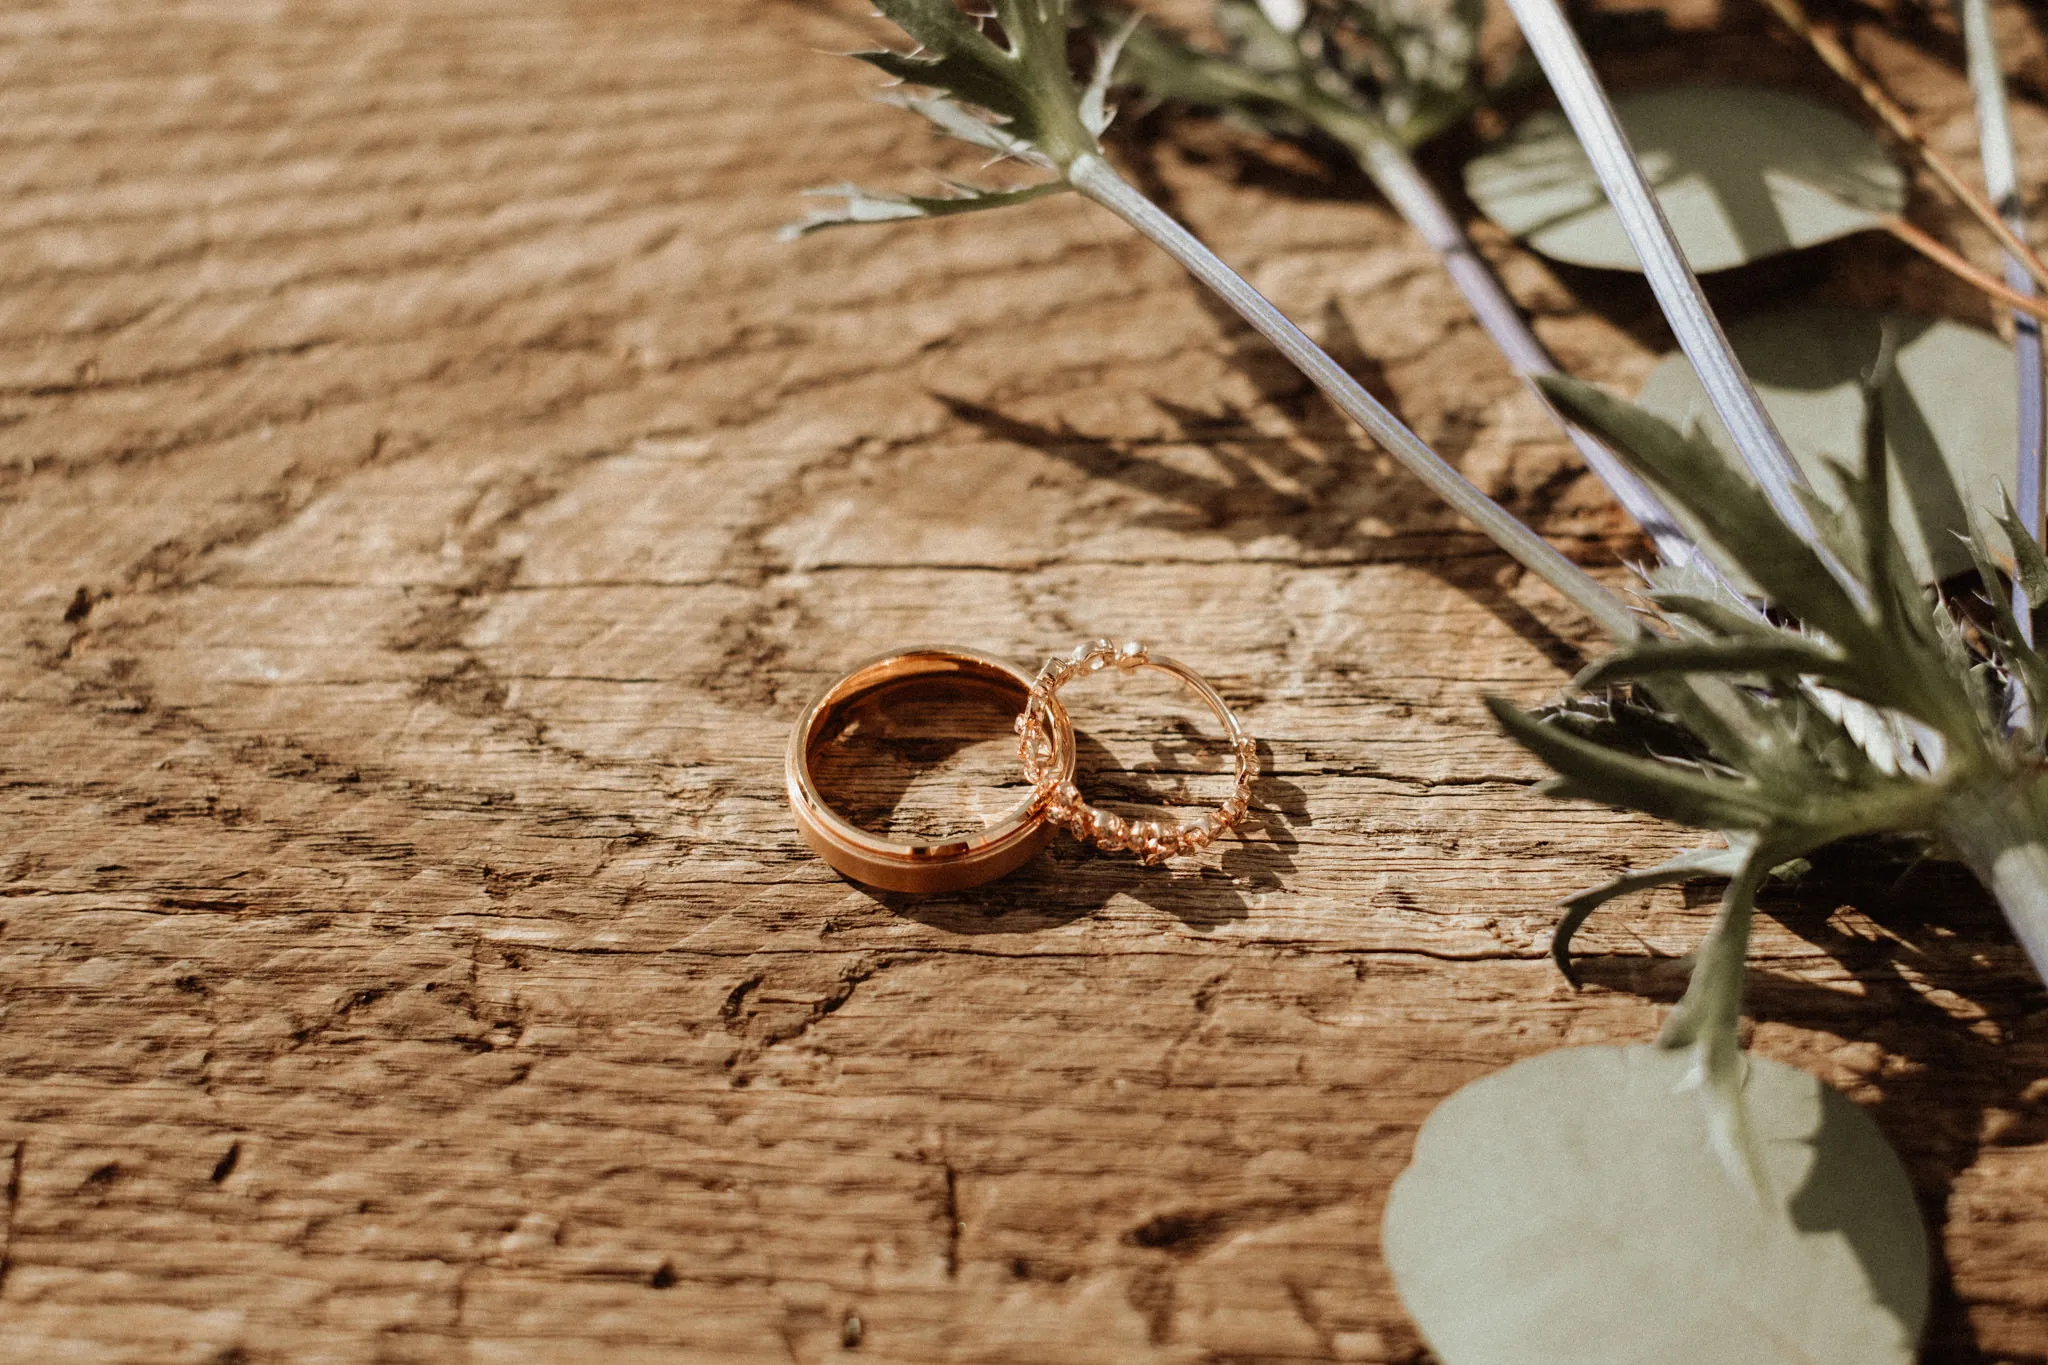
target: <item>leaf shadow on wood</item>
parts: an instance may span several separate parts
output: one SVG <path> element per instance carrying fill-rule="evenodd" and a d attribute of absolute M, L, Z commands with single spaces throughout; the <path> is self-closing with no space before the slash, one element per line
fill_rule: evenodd
<path fill-rule="evenodd" d="M 1132 441 L 1091 435 L 1066 426 L 1031 422 L 956 396 L 934 394 L 955 416 L 993 438 L 1029 447 L 1094 479 L 1119 484 L 1159 504 L 1126 515 L 1125 524 L 1177 533 L 1222 535 L 1237 545 L 1283 536 L 1308 551 L 1324 553 L 1358 541 L 1356 497 L 1335 496 L 1353 475 L 1371 476 L 1362 458 L 1316 459 L 1293 449 L 1288 441 L 1255 431 L 1240 410 L 1228 404 L 1215 414 L 1156 398 L 1152 402 L 1181 429 L 1168 441 Z M 1146 450 L 1147 446 L 1199 446 L 1219 472 L 1205 473 Z"/>
<path fill-rule="evenodd" d="M 1560 670 L 1568 678 L 1581 673 L 1592 663 L 1582 645 L 1566 638 L 1512 594 L 1502 580 L 1502 569 L 1511 565 L 1504 554 L 1422 560 L 1416 566 L 1474 602 Z"/>
<path fill-rule="evenodd" d="M 1185 860 L 1149 868 L 1128 854 L 1102 853 L 1061 834 L 1046 852 L 1017 872 L 984 887 L 935 897 L 870 891 L 889 912 L 948 933 L 974 935 L 1040 932 L 1070 924 L 1101 911 L 1114 897 L 1122 894 L 1173 917 L 1199 933 L 1250 917 L 1253 895 L 1286 891 L 1285 876 L 1296 868 L 1297 829 L 1313 823 L 1303 788 L 1272 773 L 1270 746 L 1259 742 L 1262 775 L 1253 785 L 1251 810 L 1236 832 L 1215 844 L 1221 859 L 1193 867 Z M 1084 774 L 1125 773 L 1107 749 L 1084 732 L 1077 732 L 1077 770 Z M 1087 787 L 1092 802 L 1155 801 L 1157 795 L 1138 786 L 1126 780 Z M 1179 733 L 1154 744 L 1158 755 L 1178 755 L 1190 741 Z M 1189 802 L 1189 810 L 1206 809 L 1201 802 Z"/>
<path fill-rule="evenodd" d="M 1224 179 L 1233 186 L 1309 203 L 1378 199 L 1372 183 L 1340 147 L 1313 134 L 1296 137 L 1269 135 L 1206 110 L 1156 103 L 1131 118 L 1120 118 L 1111 125 L 1106 139 L 1118 161 L 1129 170 L 1144 192 L 1180 216 L 1162 173 L 1160 150 L 1169 145 L 1188 166 Z"/>
<path fill-rule="evenodd" d="M 1878 1095 L 1865 1106 L 1903 1156 L 1932 1230 L 1934 1297 L 1922 1355 L 1927 1365 L 1985 1365 L 2013 1361 L 2040 1365 L 2046 1357 L 1986 1353 L 1964 1309 L 1939 1233 L 1948 1223 L 1957 1183 L 1987 1148 L 2048 1144 L 2048 1101 L 2030 1091 L 2048 1067 L 2048 1007 L 1993 902 L 1962 868 L 1942 862 L 1904 862 L 1888 850 L 1847 844 L 1816 854 L 1813 873 L 1762 898 L 1759 909 L 1835 961 L 1861 987 L 1861 994 L 1816 983 L 1794 970 L 1753 969 L 1745 1009 L 1751 1019 L 1843 1039 L 1851 1047 L 1875 1045 L 1895 1059 L 1863 1079 Z M 1578 968 L 1589 985 L 1674 1002 L 1685 983 L 1677 959 L 1619 955 L 1581 957 Z M 1719 896 L 1718 882 L 1687 887 L 1688 901 L 1710 902 Z M 1843 907 L 1861 913 L 1874 932 L 1836 914 Z"/>

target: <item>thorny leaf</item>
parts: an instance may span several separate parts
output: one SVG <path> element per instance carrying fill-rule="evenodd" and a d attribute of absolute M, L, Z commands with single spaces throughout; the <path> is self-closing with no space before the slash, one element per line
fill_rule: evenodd
<path fill-rule="evenodd" d="M 993 10 L 1006 42 L 997 43 L 950 0 L 874 0 L 879 11 L 919 44 L 917 52 L 875 51 L 852 54 L 910 86 L 935 93 L 887 92 L 881 100 L 923 116 L 944 134 L 1059 177 L 1076 158 L 1101 151 L 1096 139 L 1110 121 L 1105 95 L 1125 33 L 1103 42 L 1094 76 L 1085 89 L 1076 89 L 1067 63 L 1068 0 L 996 0 Z M 842 209 L 817 212 L 782 231 L 786 238 L 837 225 L 942 216 L 1009 206 L 1069 188 L 1062 178 L 1003 188 L 949 180 L 947 196 L 912 196 L 845 187 L 811 192 L 845 199 Z"/>
<path fill-rule="evenodd" d="M 2005 535 L 2016 562 L 2018 580 L 2030 608 L 2038 609 L 2048 602 L 2048 556 L 2026 528 L 2011 500 L 2008 496 L 2004 501 L 1998 524 Z"/>
<path fill-rule="evenodd" d="M 843 197 L 845 203 L 837 209 L 815 211 L 805 219 L 782 227 L 779 235 L 788 240 L 828 227 L 920 218 L 934 218 L 1013 205 L 1068 190 L 1064 181 L 1051 181 L 1015 190 L 987 190 L 959 182 L 948 182 L 955 193 L 948 196 L 910 196 L 868 191 L 854 185 L 806 190 L 806 196 Z"/>
<path fill-rule="evenodd" d="M 1894 533 L 1881 387 L 1889 361 L 1885 351 L 1864 384 L 1865 420 L 1859 466 L 1836 469 L 1842 505 L 1818 521 L 1822 545 L 1809 544 L 1789 531 L 1750 479 L 1713 445 L 1587 385 L 1561 380 L 1544 385 L 1561 407 L 1611 443 L 1707 530 L 1712 541 L 1769 594 L 1776 617 L 1709 593 L 1661 589 L 1648 595 L 1663 630 L 1625 646 L 1581 675 L 1578 686 L 1594 690 L 1631 682 L 1640 701 L 1703 740 L 1706 752 L 1653 751 L 1565 722 L 1559 710 L 1537 718 L 1491 702 L 1504 727 L 1560 774 L 1548 789 L 1723 831 L 1745 850 L 1681 1004 L 1666 1023 L 1664 1045 L 1688 1050 L 1717 1146 L 1732 1169 L 1753 1174 L 1757 1163 L 1742 1105 L 1742 1054 L 1737 1034 L 1748 933 L 1756 887 L 1773 866 L 1858 834 L 1933 836 L 1949 792 L 1963 785 L 2018 784 L 2040 763 L 2040 727 L 2009 737 L 2004 722 L 2016 690 L 2048 703 L 2048 661 L 2026 643 L 1998 586 L 1990 531 L 1980 514 L 1970 544 L 1987 584 L 1995 622 L 1972 646 L 1945 605 L 1924 592 Z M 1728 875 L 1729 859 L 1703 858 L 1631 875 L 1568 901 L 1556 951 L 1563 966 L 1570 937 L 1592 908 L 1626 889 L 1705 871 Z M 1735 703 L 1702 729 L 1696 687 L 1731 684 Z M 2048 575 L 2048 560 L 2023 536 L 2015 557 Z M 1847 569 L 1846 581 L 1827 568 L 1822 549 Z"/>
<path fill-rule="evenodd" d="M 1742 831 L 1730 835 L 1726 846 L 1705 846 L 1685 852 L 1647 869 L 1629 869 L 1607 882 L 1577 893 L 1563 903 L 1564 915 L 1553 934 L 1550 954 L 1562 974 L 1576 987 L 1581 984 L 1571 962 L 1571 944 L 1576 932 L 1594 912 L 1618 897 L 1667 885 L 1708 877 L 1733 877 L 1740 869 L 1754 844 L 1753 836 Z"/>

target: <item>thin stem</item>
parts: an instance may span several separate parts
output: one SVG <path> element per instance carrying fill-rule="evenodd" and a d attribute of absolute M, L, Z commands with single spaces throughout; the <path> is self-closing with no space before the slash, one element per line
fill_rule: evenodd
<path fill-rule="evenodd" d="M 1956 167 L 1929 145 L 1906 110 L 1899 106 L 1854 58 L 1831 31 L 1816 27 L 1798 0 L 1762 1 L 1843 80 L 1848 83 L 1899 140 L 1908 145 L 1956 202 L 1980 222 L 2037 282 L 2048 286 L 2048 267 L 2016 231 L 2009 227 L 1992 204 L 1964 181 Z"/>
<path fill-rule="evenodd" d="M 1411 156 L 1383 126 L 1344 110 L 1332 110 L 1315 119 L 1320 127 L 1351 150 L 1363 170 L 1437 256 L 1482 327 L 1516 374 L 1527 380 L 1560 372 L 1555 362 Z M 1713 567 L 1656 493 L 1593 435 L 1558 417 L 1589 469 L 1606 484 L 1621 506 L 1651 538 L 1664 562 L 1675 567 L 1696 564 L 1711 571 Z"/>
<path fill-rule="evenodd" d="M 2016 157 L 2009 120 L 2005 82 L 1994 42 L 1986 0 L 1958 0 L 1979 127 L 1980 158 L 1989 195 L 2007 226 L 2020 238 L 2026 237 L 2026 223 L 2018 188 Z M 2048 451 L 2044 451 L 2044 387 L 2042 330 L 2039 320 L 2014 312 L 2018 388 L 2019 446 L 2015 497 L 2020 521 L 2038 543 L 2043 539 L 2043 484 Z M 2037 290 L 2022 261 L 2008 251 L 2003 262 L 2006 282 L 2017 292 L 2032 298 Z M 2013 584 L 2013 613 L 2024 641 L 2034 643 L 2032 613 L 2021 586 Z"/>
<path fill-rule="evenodd" d="M 1408 142 L 1353 90 L 1338 92 L 1319 82 L 1316 61 L 1301 50 L 1299 39 L 1275 26 L 1267 36 L 1274 44 L 1293 43 L 1300 61 L 1291 74 L 1252 69 L 1235 60 L 1204 53 L 1156 33 L 1140 33 L 1127 48 L 1126 66 L 1141 88 L 1157 88 L 1162 96 L 1241 110 L 1282 109 L 1311 124 L 1346 149 L 1437 256 L 1512 369 L 1526 379 L 1557 371 L 1553 362 L 1437 194 L 1409 157 Z M 1656 544 L 1661 558 L 1671 565 L 1693 564 L 1720 576 L 1655 492 L 1588 433 L 1567 423 L 1546 400 L 1546 407 L 1623 508 Z"/>
<path fill-rule="evenodd" d="M 2048 831 L 2026 785 L 2014 782 L 1973 784 L 1953 791 L 1943 806 L 1938 832 L 1996 899 L 2040 980 L 2048 983 Z"/>
<path fill-rule="evenodd" d="M 1586 56 L 1556 0 L 1509 0 L 1509 5 L 1590 159 L 1643 267 L 1644 273 L 1673 331 L 1748 467 L 1786 525 L 1817 544 L 1821 537 L 1798 493 L 1807 483 L 1716 321 Z"/>
<path fill-rule="evenodd" d="M 2039 321 L 2048 320 L 2048 304 L 2031 293 L 2031 281 L 2023 271 L 2018 272 L 2018 285 L 2004 282 L 1977 267 L 1930 235 L 1896 215 L 1881 220 L 1880 225 L 1886 232 L 1974 287 L 2021 315 L 2038 332 Z"/>
<path fill-rule="evenodd" d="M 1634 639 L 1641 631 L 1636 618 L 1621 600 L 1489 498 L 1431 450 L 1267 300 L 1191 234 L 1100 159 L 1084 155 L 1067 168 L 1068 181 L 1164 249 L 1272 343 L 1339 407 L 1450 505 L 1478 525 L 1497 545 L 1549 584 L 1617 639 Z"/>
<path fill-rule="evenodd" d="M 1741 1009 L 1747 977 L 1747 958 L 1757 890 L 1780 857 L 1754 846 L 1726 888 L 1714 921 L 1696 953 L 1687 989 L 1659 1032 L 1658 1046 L 1668 1049 L 1692 1049 L 1695 1080 L 1706 1102 L 1711 1142 L 1729 1173 L 1745 1181 L 1760 1198 L 1770 1189 L 1741 1092 L 1745 1067 L 1739 1033 Z"/>

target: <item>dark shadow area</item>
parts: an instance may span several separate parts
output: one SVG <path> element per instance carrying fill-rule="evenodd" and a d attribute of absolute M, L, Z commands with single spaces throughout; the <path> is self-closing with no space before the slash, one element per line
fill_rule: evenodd
<path fill-rule="evenodd" d="M 1277 349 L 1217 296 L 1190 281 L 1191 295 L 1210 318 L 1229 347 L 1228 362 L 1250 382 L 1263 401 L 1284 415 L 1301 436 L 1324 443 L 1338 437 L 1356 448 L 1366 440 Z M 1120 147 L 1131 180 L 1144 194 L 1197 235 L 1203 235 L 1161 165 L 1165 136 L 1135 137 Z M 1334 315 L 1342 334 L 1318 340 L 1364 389 L 1392 411 L 1397 410 L 1384 372 L 1333 307 L 1326 307 L 1322 320 L 1327 324 Z M 1372 196 L 1372 187 L 1353 166 L 1347 186 L 1322 177 L 1302 184 L 1299 197 L 1319 202 Z M 1190 150 L 1190 142 L 1203 143 L 1205 130 L 1221 127 L 1214 119 L 1192 114 L 1176 116 L 1173 128 L 1183 135 L 1172 145 L 1196 166 L 1204 164 L 1200 155 Z M 1231 132 L 1229 145 L 1256 160 L 1267 140 L 1253 142 Z"/>
<path fill-rule="evenodd" d="M 1303 788 L 1271 773 L 1271 751 L 1260 743 L 1262 776 L 1253 784 L 1251 810 L 1243 822 L 1213 847 L 1221 856 L 1216 865 L 1198 865 L 1190 858 L 1148 867 L 1129 854 L 1103 853 L 1061 832 L 1047 851 L 1007 878 L 964 892 L 929 897 L 869 891 L 891 913 L 949 933 L 964 935 L 1031 933 L 1059 927 L 1099 912 L 1115 895 L 1127 895 L 1202 932 L 1249 917 L 1252 895 L 1286 890 L 1284 877 L 1295 869 L 1296 829 L 1312 824 Z M 1077 780 L 1095 803 L 1111 806 L 1166 805 L 1178 819 L 1208 810 L 1208 803 L 1175 800 L 1186 772 L 1179 761 L 1196 744 L 1178 729 L 1155 744 L 1155 762 L 1125 770 L 1100 742 L 1077 732 Z M 1174 775 L 1162 782 L 1158 772 L 1171 766 Z"/>
<path fill-rule="evenodd" d="M 1110 480 L 1167 506 L 1131 515 L 1132 524 L 1183 533 L 1222 534 L 1238 545 L 1283 535 L 1310 554 L 1337 554 L 1352 563 L 1412 563 L 1472 599 L 1570 675 L 1589 663 L 1583 652 L 1509 595 L 1499 580 L 1510 560 L 1479 532 L 1469 530 L 1366 536 L 1356 528 L 1366 514 L 1399 517 L 1388 503 L 1431 504 L 1429 493 L 1402 471 L 1383 475 L 1373 469 L 1361 437 L 1347 428 L 1331 457 L 1311 460 L 1275 438 L 1257 435 L 1234 408 L 1213 415 L 1154 398 L 1180 429 L 1180 441 L 1201 447 L 1223 469 L 1220 475 L 1198 473 L 1124 442 L 1018 419 L 967 399 L 937 394 L 955 417 L 998 439 L 1033 449 L 1094 479 Z M 1579 478 L 1591 476 L 1569 466 L 1535 492 L 1534 500 L 1546 510 Z M 1261 470 L 1277 470 L 1312 496 L 1293 494 L 1275 487 Z"/>
<path fill-rule="evenodd" d="M 1211 113 L 1189 108 L 1155 105 L 1137 111 L 1133 101 L 1132 117 L 1121 117 L 1109 128 L 1105 141 L 1120 166 L 1126 167 L 1146 194 L 1179 218 L 1182 206 L 1159 175 L 1158 147 L 1170 143 L 1188 164 L 1235 186 L 1306 202 L 1373 198 L 1375 191 L 1368 177 L 1333 145 L 1270 137 L 1234 126 Z"/>
<path fill-rule="evenodd" d="M 1808 1140 L 1814 1152 L 1805 1183 L 1792 1196 L 1789 1209 L 1794 1226 L 1805 1232 L 1838 1234 L 1852 1250 L 1878 1302 L 1903 1326 L 1920 1318 L 1924 1264 L 1911 1247 L 1901 1246 L 1886 1210 L 1912 1197 L 1901 1179 L 1895 1183 L 1886 1144 L 1852 1101 L 1830 1086 L 1821 1087 L 1821 1123 Z M 1881 1198 L 1871 1199 L 1873 1176 L 1881 1180 Z"/>
<path fill-rule="evenodd" d="M 1021 419 L 963 398 L 935 394 L 955 417 L 993 438 L 1034 449 L 1092 479 L 1113 482 L 1162 505 L 1129 513 L 1128 524 L 1182 533 L 1223 535 L 1238 545 L 1282 535 L 1313 555 L 1355 549 L 1360 562 L 1406 558 L 1415 551 L 1402 537 L 1364 537 L 1357 529 L 1358 521 L 1372 511 L 1388 516 L 1387 502 L 1423 504 L 1428 496 L 1419 485 L 1389 491 L 1391 478 L 1374 470 L 1372 453 L 1353 435 L 1318 444 L 1319 455 L 1307 455 L 1283 439 L 1259 433 L 1241 411 L 1225 403 L 1219 412 L 1205 412 L 1156 397 L 1152 402 L 1175 422 L 1180 434 L 1166 443 L 1141 443 L 1097 437 L 1063 425 L 1050 426 Z M 1204 473 L 1149 447 L 1161 444 L 1199 447 L 1217 469 Z"/>
<path fill-rule="evenodd" d="M 1904 1062 L 1862 1079 L 1879 1093 L 1867 1110 L 1903 1158 L 1931 1230 L 1934 1278 L 1932 1304 L 1922 1357 L 1926 1365 L 1984 1365 L 2044 1359 L 1989 1355 L 1982 1349 L 1957 1293 L 1939 1239 L 1957 1182 L 1987 1148 L 2048 1143 L 2048 1097 L 2030 1097 L 2030 1088 L 2048 1072 L 2048 994 L 2034 977 L 1994 902 L 1961 866 L 1910 859 L 1897 844 L 1845 843 L 1815 855 L 1813 871 L 1790 887 L 1773 886 L 1759 907 L 1799 937 L 1823 951 L 1859 984 L 1860 993 L 1814 984 L 1798 974 L 1761 968 L 1752 972 L 1745 1010 L 1751 1018 L 1881 1047 Z M 1673 1003 L 1686 985 L 1682 963 L 1672 959 L 1612 956 L 1580 959 L 1587 984 Z M 1856 933 L 1835 912 L 1846 906 L 1862 912 L 1878 932 Z M 1721 884 L 1704 882 L 1687 887 L 1688 899 L 1707 904 L 1718 898 Z M 1945 1008 L 1929 996 L 1954 998 L 1961 1009 Z"/>

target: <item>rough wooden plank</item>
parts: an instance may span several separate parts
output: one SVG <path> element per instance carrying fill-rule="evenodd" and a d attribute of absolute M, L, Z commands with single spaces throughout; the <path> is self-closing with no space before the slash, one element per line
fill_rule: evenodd
<path fill-rule="evenodd" d="M 0 623 L 0 1074 L 0 1356 L 27 1361 L 1415 1361 L 1420 1350 L 1376 1256 L 1380 1204 L 1424 1114 L 1458 1083 L 1548 1046 L 1646 1036 L 1708 911 L 1676 891 L 1595 922 L 1588 991 L 1570 993 L 1542 958 L 1554 900 L 1596 875 L 1682 847 L 1682 831 L 1529 797 L 1539 771 L 1484 722 L 1484 692 L 1540 700 L 1591 643 L 1583 628 L 1395 473 L 1142 245 L 1076 202 L 904 232 L 772 241 L 808 183 L 912 180 L 931 143 L 859 98 L 857 6 L 464 0 L 438 6 L 107 2 L 20 6 L 1 18 Z M 780 801 L 781 744 L 806 697 L 865 653 L 915 639 L 958 639 L 1026 662 L 1092 634 L 1140 635 L 1209 671 L 1267 747 L 1254 834 L 1167 874 L 1063 847 L 994 888 L 936 900 L 867 895 L 804 852 Z M 1950 1283 L 1930 1360 L 2038 1359 L 2048 1350 L 2046 1026 L 2039 991 L 1981 897 L 1929 870 L 1896 889 L 1826 873 L 1760 931 L 1756 1043 L 1873 1103 L 1938 1219 Z M 1626 549 L 1612 515 L 1386 211 L 1198 128 L 1140 169 L 1470 472 L 1594 563 Z M 1517 289 L 1582 373 L 1623 380 L 1647 368 L 1642 303 L 1622 291 L 1598 312 L 1496 242 Z M 1095 697 L 1097 736 L 1126 762 L 1147 752 L 1130 715 Z M 1909 267 L 1881 286 L 1954 299 Z M 1967 118 L 1955 87 L 1929 78 L 1935 112 Z"/>

